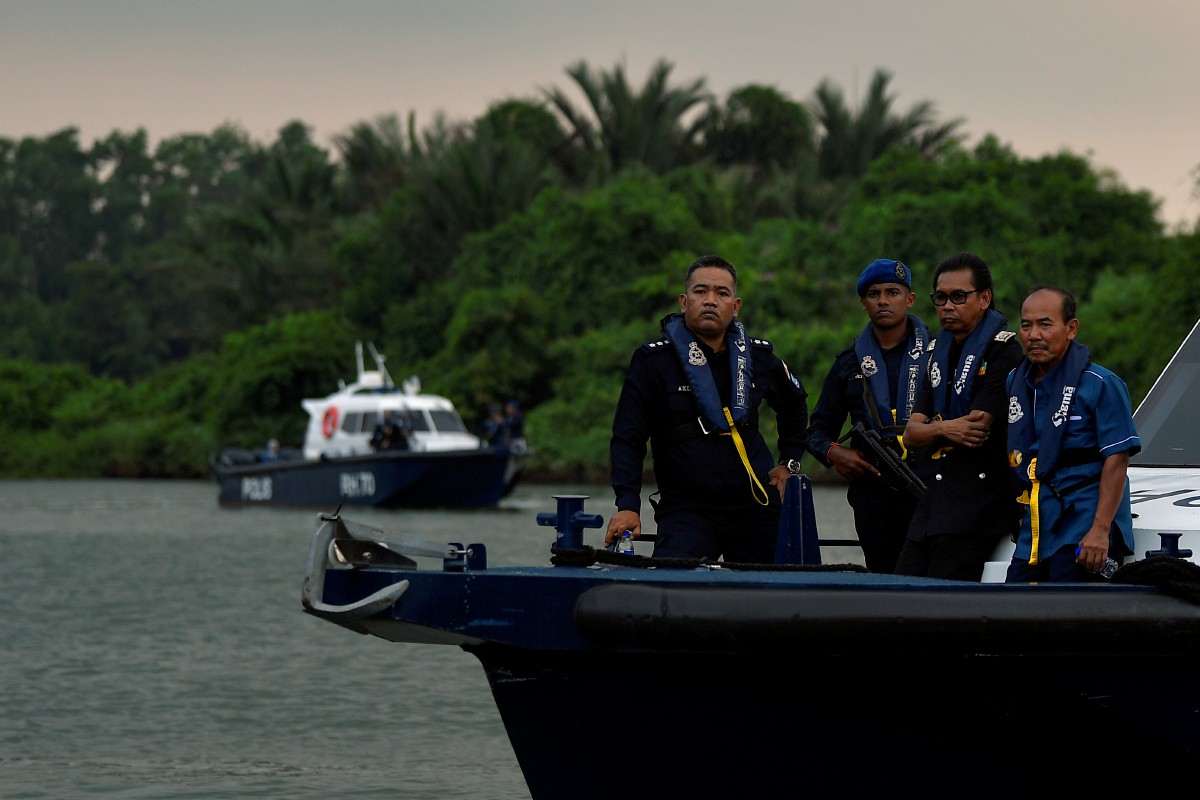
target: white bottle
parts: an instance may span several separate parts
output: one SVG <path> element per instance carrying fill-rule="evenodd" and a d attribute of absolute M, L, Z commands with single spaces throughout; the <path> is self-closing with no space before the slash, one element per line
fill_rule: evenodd
<path fill-rule="evenodd" d="M 630 531 L 625 531 L 620 538 L 617 548 L 617 552 L 621 554 L 631 555 L 635 554 Z"/>

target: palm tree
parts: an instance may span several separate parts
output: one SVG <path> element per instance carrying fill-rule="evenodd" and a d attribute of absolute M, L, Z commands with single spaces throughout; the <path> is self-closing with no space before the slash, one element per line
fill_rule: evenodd
<path fill-rule="evenodd" d="M 820 175 L 827 180 L 854 179 L 865 175 L 872 161 L 893 147 L 909 147 L 930 158 L 946 143 L 959 141 L 962 137 L 956 132 L 963 120 L 957 119 L 941 124 L 936 122 L 933 102 L 921 101 L 900 117 L 891 112 L 896 95 L 888 94 L 887 89 L 892 76 L 885 70 L 876 70 L 865 101 L 857 110 L 847 107 L 842 91 L 825 79 L 814 92 L 812 110 L 824 131 L 818 146 L 818 162 Z"/>
<path fill-rule="evenodd" d="M 340 153 L 345 170 L 350 207 L 354 210 L 378 209 L 391 193 L 403 184 L 409 169 L 409 156 L 405 146 L 405 136 L 399 120 L 395 115 L 381 115 L 372 123 L 360 122 L 352 126 L 347 133 L 333 136 L 333 141 Z"/>
<path fill-rule="evenodd" d="M 557 88 L 547 91 L 546 96 L 565 121 L 575 137 L 595 160 L 595 177 L 602 179 L 638 164 L 656 173 L 665 172 L 694 158 L 701 119 L 686 123 L 684 118 L 691 109 L 710 100 L 702 78 L 682 87 L 670 87 L 667 82 L 674 65 L 659 59 L 639 92 L 631 88 L 623 65 L 618 64 L 609 73 L 602 70 L 596 75 L 583 60 L 566 70 L 587 101 L 591 116 L 576 107 L 563 91 Z"/>

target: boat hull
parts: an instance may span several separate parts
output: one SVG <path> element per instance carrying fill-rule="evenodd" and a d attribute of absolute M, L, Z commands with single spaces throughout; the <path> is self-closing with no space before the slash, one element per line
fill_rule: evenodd
<path fill-rule="evenodd" d="M 525 457 L 506 448 L 482 448 L 473 450 L 438 452 L 393 452 L 315 461 L 299 460 L 226 467 L 215 460 L 211 467 L 219 487 L 218 502 L 224 506 L 251 506 L 260 505 L 332 509 L 340 505 L 391 508 L 450 507 L 465 508 L 494 506 L 516 485 Z"/>
<path fill-rule="evenodd" d="M 1080 772 L 1063 766 L 1077 752 L 1102 741 L 1113 768 L 1129 769 L 1161 762 L 1192 768 L 1200 761 L 1200 690 L 1192 679 L 1200 665 L 1200 607 L 1143 585 L 985 585 L 830 570 L 757 572 L 559 566 L 450 571 L 343 569 L 323 576 L 323 601 L 343 608 L 405 582 L 403 594 L 379 613 L 335 622 L 392 641 L 455 643 L 479 658 L 533 797 L 853 795 L 918 788 L 925 796 L 986 790 L 999 765 L 1022 761 L 1019 773 L 1045 787 L 1079 789 Z M 1102 784 L 1109 789 L 1126 774 L 1108 771 Z"/>
<path fill-rule="evenodd" d="M 1080 659 L 907 654 L 903 659 L 875 654 L 841 655 L 793 650 L 746 653 L 542 653 L 476 649 L 533 798 L 690 797 L 791 797 L 994 796 L 997 779 L 1078 792 L 1081 785 L 1143 792 L 1159 764 L 1169 763 L 1184 773 L 1195 771 L 1197 752 L 1155 728 L 1195 725 L 1195 697 L 1181 710 L 1177 692 L 1161 685 L 1165 675 L 1190 682 L 1197 660 L 1184 656 L 1152 659 L 1119 655 L 1093 663 Z M 1083 752 L 1095 742 L 1105 753 L 1102 764 L 1091 764 L 1102 779 L 1081 779 Z M 1166 708 L 1171 719 L 1158 719 L 1147 710 Z"/>

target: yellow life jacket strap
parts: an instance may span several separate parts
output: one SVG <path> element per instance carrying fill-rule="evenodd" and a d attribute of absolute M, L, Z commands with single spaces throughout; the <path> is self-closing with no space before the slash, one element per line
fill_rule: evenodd
<path fill-rule="evenodd" d="M 1038 560 L 1039 549 L 1040 527 L 1039 491 L 1040 483 L 1036 474 L 1037 456 L 1030 460 L 1027 472 L 1032 484 L 1029 493 L 1030 516 L 1032 535 L 1031 549 L 1029 561 L 1030 566 L 1036 564 Z"/>
<path fill-rule="evenodd" d="M 743 464 L 751 480 L 752 495 L 757 503 L 763 506 L 769 505 L 769 497 L 754 472 L 748 458 L 744 443 L 739 433 L 729 408 L 725 407 L 723 411 L 730 427 L 730 433 Z"/>
<path fill-rule="evenodd" d="M 935 460 L 941 458 L 946 453 L 953 449 L 953 445 L 944 445 L 933 450 L 930 457 Z M 940 421 L 943 419 L 940 413 L 929 419 L 929 422 Z"/>
<path fill-rule="evenodd" d="M 895 437 L 900 447 L 900 454 L 901 460 L 907 460 L 908 453 L 904 441 L 902 432 Z M 898 414 L 897 413 L 897 409 L 891 409 L 892 419 L 893 426 L 897 425 Z"/>

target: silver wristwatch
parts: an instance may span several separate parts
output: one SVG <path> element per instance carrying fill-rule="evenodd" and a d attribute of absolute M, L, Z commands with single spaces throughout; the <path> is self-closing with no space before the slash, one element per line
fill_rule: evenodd
<path fill-rule="evenodd" d="M 793 475 L 797 475 L 801 474 L 801 461 L 794 459 L 780 460 L 779 465 L 787 468 L 788 472 Z"/>

